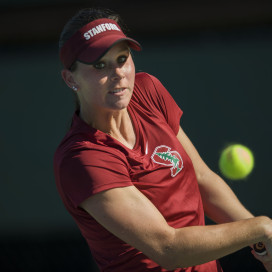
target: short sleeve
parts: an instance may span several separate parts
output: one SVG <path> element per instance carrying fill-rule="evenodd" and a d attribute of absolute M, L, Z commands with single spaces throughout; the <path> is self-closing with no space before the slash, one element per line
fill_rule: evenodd
<path fill-rule="evenodd" d="M 59 168 L 59 184 L 61 188 L 62 194 L 70 200 L 75 208 L 79 206 L 87 198 L 97 193 L 110 189 L 118 187 L 124 187 L 133 185 L 129 176 L 128 169 L 125 162 L 120 155 L 115 152 L 110 152 L 105 150 L 93 149 L 87 147 L 67 156 L 63 160 Z"/>
<path fill-rule="evenodd" d="M 146 73 L 140 73 L 136 78 L 137 85 L 136 86 L 144 92 L 145 97 L 149 100 L 148 102 L 155 106 L 155 107 L 164 117 L 166 121 L 177 136 L 178 130 L 179 132 L 180 119 L 183 113 L 183 112 L 177 104 L 171 95 L 159 80 L 155 77 Z M 143 101 L 143 99 L 140 100 Z"/>

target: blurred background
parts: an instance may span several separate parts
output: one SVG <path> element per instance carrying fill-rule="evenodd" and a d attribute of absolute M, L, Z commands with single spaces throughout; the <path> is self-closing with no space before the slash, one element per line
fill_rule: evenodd
<path fill-rule="evenodd" d="M 117 0 L 91 1 L 73 0 L 0 0 L 0 72 L 1 78 L 0 97 L 1 125 L 0 142 L 1 156 L 0 179 L 1 183 L 0 196 L 0 271 L 97 271 L 87 246 L 71 217 L 65 210 L 56 190 L 53 172 L 53 157 L 55 150 L 68 128 L 74 108 L 73 94 L 62 81 L 60 74 L 62 68 L 58 56 L 58 37 L 66 21 L 81 8 L 96 6 L 111 8 L 120 14 L 130 29 L 130 35 L 142 44 L 144 51 L 134 54 L 137 71 L 145 71 L 158 77 L 176 100 L 184 112 L 181 124 L 206 162 L 215 172 L 219 173 L 218 162 L 220 151 L 230 143 L 242 143 L 253 150 L 256 162 L 254 171 L 246 180 L 233 182 L 226 180 L 245 206 L 256 215 L 267 215 L 272 217 L 271 198 L 271 158 L 272 142 L 271 114 L 272 84 L 271 74 L 272 52 L 272 2 L 263 0 L 255 1 L 182 1 L 147 1 L 139 0 L 132 2 Z M 263 271 L 261 266 L 252 259 L 249 248 L 222 259 L 226 271 Z"/>

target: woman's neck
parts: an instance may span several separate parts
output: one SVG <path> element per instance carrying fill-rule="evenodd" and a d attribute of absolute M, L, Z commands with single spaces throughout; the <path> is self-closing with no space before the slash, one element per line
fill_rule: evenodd
<path fill-rule="evenodd" d="M 82 120 L 83 120 L 92 127 L 97 129 L 103 132 L 108 134 L 123 144 L 131 149 L 133 148 L 136 142 L 136 137 L 132 121 L 128 112 L 127 108 L 115 111 L 109 111 L 101 113 L 102 112 L 96 113 L 85 113 L 84 111 L 80 111 L 80 116 Z"/>

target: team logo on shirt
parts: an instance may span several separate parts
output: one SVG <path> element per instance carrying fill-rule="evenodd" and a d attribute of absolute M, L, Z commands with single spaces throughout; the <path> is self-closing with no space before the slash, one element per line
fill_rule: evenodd
<path fill-rule="evenodd" d="M 177 151 L 171 151 L 171 148 L 167 146 L 163 145 L 159 145 L 161 146 L 156 147 L 151 157 L 151 158 L 155 163 L 171 167 L 170 169 L 171 171 L 171 176 L 174 177 L 183 169 L 183 161 L 180 155 Z"/>

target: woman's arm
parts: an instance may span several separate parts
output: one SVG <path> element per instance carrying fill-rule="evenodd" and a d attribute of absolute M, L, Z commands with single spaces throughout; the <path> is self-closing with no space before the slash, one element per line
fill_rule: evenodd
<path fill-rule="evenodd" d="M 160 265 L 169 270 L 179 267 L 187 267 L 211 261 L 236 251 L 246 246 L 263 240 L 267 245 L 271 245 L 272 237 L 272 223 L 270 219 L 266 217 L 258 217 L 230 223 L 212 226 L 198 226 L 175 229 L 169 226 L 157 208 L 134 186 L 111 189 L 90 197 L 80 205 L 85 210 L 109 231 L 127 243 L 133 246 Z"/>
<path fill-rule="evenodd" d="M 205 214 L 215 222 L 218 223 L 225 223 L 235 221 L 242 219 L 252 218 L 253 216 L 241 203 L 228 185 L 224 182 L 222 178 L 208 168 L 189 139 L 181 128 L 177 136 L 178 139 L 191 159 L 195 170 L 204 206 Z"/>

